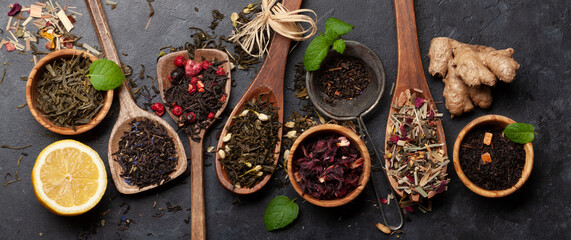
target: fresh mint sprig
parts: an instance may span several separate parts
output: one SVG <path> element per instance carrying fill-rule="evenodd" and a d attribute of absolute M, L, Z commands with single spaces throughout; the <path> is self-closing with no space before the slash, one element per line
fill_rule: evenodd
<path fill-rule="evenodd" d="M 105 91 L 114 89 L 122 84 L 125 79 L 125 77 L 122 72 L 121 67 L 114 62 L 110 60 L 106 59 L 100 59 L 91 63 L 88 75 L 90 79 L 91 85 L 96 89 L 100 91 Z"/>
<path fill-rule="evenodd" d="M 523 144 L 530 142 L 534 139 L 534 134 L 538 134 L 533 130 L 535 129 L 533 125 L 525 123 L 512 123 L 507 126 L 504 130 L 504 135 L 509 139 L 514 142 L 518 143 Z"/>
<path fill-rule="evenodd" d="M 299 209 L 298 205 L 292 200 L 285 196 L 277 196 L 270 201 L 265 211 L 264 218 L 264 223 L 267 231 L 271 231 L 285 227 L 296 219 L 298 215 Z"/>
<path fill-rule="evenodd" d="M 330 49 L 333 45 L 333 49 L 342 54 L 346 47 L 344 40 L 339 38 L 339 37 L 348 33 L 355 27 L 338 19 L 330 16 L 326 23 L 325 30 L 325 34 L 317 36 L 309 45 L 305 52 L 304 59 L 304 66 L 307 71 L 315 71 L 319 69 L 322 61 L 324 60 Z"/>

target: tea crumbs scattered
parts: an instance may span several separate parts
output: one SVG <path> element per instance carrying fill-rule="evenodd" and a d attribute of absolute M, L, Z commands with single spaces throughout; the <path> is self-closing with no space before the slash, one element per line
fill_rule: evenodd
<path fill-rule="evenodd" d="M 521 177 L 525 161 L 525 152 L 522 144 L 515 143 L 506 138 L 502 133 L 503 129 L 492 126 L 483 126 L 474 129 L 466 134 L 461 145 L 459 153 L 461 167 L 467 178 L 479 187 L 489 190 L 503 190 L 514 186 Z M 482 141 L 486 133 L 491 133 L 493 137 L 490 145 L 486 145 Z M 486 154 L 489 155 L 489 161 L 484 159 Z"/>

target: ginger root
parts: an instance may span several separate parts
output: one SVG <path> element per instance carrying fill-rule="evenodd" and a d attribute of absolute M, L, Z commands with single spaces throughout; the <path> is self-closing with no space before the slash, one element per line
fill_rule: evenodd
<path fill-rule="evenodd" d="M 492 102 L 491 89 L 496 83 L 498 79 L 504 82 L 509 83 L 515 79 L 516 73 L 520 66 L 512 57 L 514 50 L 511 48 L 500 50 L 485 46 L 465 44 L 449 38 L 442 37 L 432 39 L 428 55 L 430 59 L 429 73 L 434 76 L 441 76 L 445 85 L 443 95 L 446 101 L 446 107 L 453 116 L 474 110 L 474 105 L 484 108 L 490 107 Z"/>

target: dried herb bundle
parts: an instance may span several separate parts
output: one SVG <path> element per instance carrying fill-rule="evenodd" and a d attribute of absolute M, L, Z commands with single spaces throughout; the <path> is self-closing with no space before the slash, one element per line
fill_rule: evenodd
<path fill-rule="evenodd" d="M 393 127 L 387 145 L 385 158 L 391 163 L 386 165 L 388 176 L 394 179 L 398 184 L 397 190 L 401 190 L 410 195 L 415 195 L 419 194 L 424 197 L 445 191 L 449 181 L 446 177 L 445 169 L 450 160 L 446 157 L 443 148 L 444 144 L 439 142 L 435 118 L 443 115 L 436 112 L 423 98 L 418 96 L 420 92 L 407 90 L 399 95 L 398 106 L 391 106 L 399 109 L 390 116 L 390 121 Z"/>
<path fill-rule="evenodd" d="M 229 179 L 236 188 L 250 188 L 265 177 L 265 175 L 273 173 L 275 168 L 274 162 L 276 151 L 276 145 L 279 141 L 278 132 L 281 125 L 277 119 L 278 117 L 277 108 L 273 106 L 271 102 L 265 99 L 264 94 L 261 94 L 247 103 L 245 108 L 242 113 L 234 117 L 232 125 L 228 127 L 228 134 L 222 138 L 225 143 L 224 149 L 218 149 L 218 153 L 220 158 L 221 163 Z"/>
<path fill-rule="evenodd" d="M 460 147 L 459 156 L 461 160 L 460 163 L 463 171 L 471 182 L 482 188 L 489 190 L 502 190 L 507 189 L 515 185 L 521 177 L 525 163 L 525 152 L 522 144 L 515 143 L 506 138 L 502 133 L 502 129 L 491 126 L 482 126 L 467 133 Z M 492 137 L 489 146 L 483 143 L 484 136 L 486 132 L 491 133 Z M 491 159 L 491 162 L 483 162 L 481 156 L 487 152 Z"/>
<path fill-rule="evenodd" d="M 225 92 L 225 86 L 228 79 L 227 74 L 217 74 L 217 68 L 227 61 L 215 61 L 208 68 L 201 71 L 197 77 L 188 77 L 185 73 L 184 67 L 178 67 L 170 74 L 172 86 L 165 91 L 165 96 L 166 106 L 172 110 L 175 106 L 179 106 L 183 109 L 177 122 L 182 129 L 191 137 L 193 141 L 200 141 L 199 132 L 209 126 L 214 119 L 215 114 L 227 100 L 227 95 Z M 203 85 L 202 91 L 196 85 Z M 193 87 L 190 91 L 189 85 Z"/>
<path fill-rule="evenodd" d="M 37 107 L 44 115 L 47 118 L 55 124 L 64 127 L 73 127 L 86 124 L 90 122 L 103 106 L 105 92 L 99 91 L 92 87 L 89 79 L 86 75 L 89 71 L 89 67 L 91 63 L 89 59 L 83 55 L 70 58 L 63 58 L 57 59 L 45 66 L 45 70 L 41 74 L 36 87 L 38 92 L 37 99 Z"/>
<path fill-rule="evenodd" d="M 303 155 L 297 159 L 293 159 L 294 177 L 301 187 L 303 194 L 307 194 L 317 199 L 324 200 L 338 199 L 343 197 L 359 186 L 358 180 L 363 170 L 363 165 L 364 161 L 356 147 L 347 140 L 347 138 L 339 134 L 318 135 L 315 139 L 309 139 L 302 143 L 301 147 Z"/>
<path fill-rule="evenodd" d="M 320 81 L 321 88 L 329 98 L 324 99 L 327 102 L 332 102 L 337 99 L 352 99 L 362 94 L 362 92 L 369 84 L 371 80 L 371 75 L 361 60 L 352 57 L 342 56 L 338 56 L 326 62 L 324 67 Z"/>
<path fill-rule="evenodd" d="M 113 153 L 114 160 L 120 164 L 122 168 L 121 176 L 127 184 L 137 186 L 141 188 L 151 185 L 156 184 L 160 185 L 170 180 L 169 174 L 174 172 L 178 161 L 178 155 L 173 140 L 167 133 L 164 127 L 156 122 L 146 119 L 141 120 L 132 120 L 130 130 L 126 132 L 125 131 L 119 142 L 119 148 L 117 152 Z"/>

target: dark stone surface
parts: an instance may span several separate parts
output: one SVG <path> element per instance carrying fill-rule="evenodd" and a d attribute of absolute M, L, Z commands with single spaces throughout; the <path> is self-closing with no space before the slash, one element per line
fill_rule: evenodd
<path fill-rule="evenodd" d="M 490 109 L 477 109 L 472 113 L 452 119 L 441 103 L 437 108 L 445 114 L 443 120 L 449 150 L 463 126 L 473 119 L 486 114 L 501 114 L 520 122 L 535 124 L 538 134 L 534 140 L 535 158 L 534 169 L 527 183 L 513 195 L 499 199 L 487 199 L 474 194 L 460 182 L 451 164 L 449 170 L 451 180 L 448 191 L 433 199 L 433 211 L 425 214 L 415 211 L 403 228 L 404 234 L 384 235 L 374 227 L 381 220 L 373 205 L 373 193 L 368 187 L 354 202 L 342 207 L 330 209 L 317 207 L 303 201 L 289 185 L 279 189 L 277 183 L 286 177 L 282 169 L 275 173 L 275 177 L 264 190 L 254 196 L 238 197 L 224 190 L 217 182 L 211 153 L 205 155 L 205 181 L 207 236 L 211 239 L 368 239 L 570 239 L 570 216 L 571 153 L 568 147 L 571 127 L 569 109 L 571 53 L 569 19 L 569 0 L 540 1 L 487 0 L 483 1 L 419 1 L 415 4 L 420 49 L 428 83 L 435 101 L 443 101 L 441 79 L 428 76 L 426 56 L 432 37 L 446 36 L 465 42 L 501 48 L 515 48 L 515 58 L 522 66 L 512 84 L 498 84 L 493 91 L 494 103 Z M 117 113 L 119 103 L 115 100 L 113 111 L 98 127 L 87 133 L 72 137 L 59 136 L 51 133 L 36 122 L 27 109 L 16 109 L 18 105 L 25 103 L 25 82 L 18 79 L 22 76 L 27 76 L 32 67 L 31 56 L 5 52 L 4 48 L 0 53 L 0 71 L 7 69 L 6 77 L 0 87 L 0 144 L 19 146 L 33 144 L 30 148 L 19 150 L 0 149 L 0 176 L 18 171 L 22 181 L 0 188 L 0 239 L 74 239 L 82 236 L 96 239 L 189 239 L 191 228 L 185 221 L 190 215 L 190 178 L 188 172 L 174 181 L 155 190 L 135 195 L 123 195 L 117 192 L 110 177 L 106 195 L 92 211 L 77 217 L 60 217 L 49 212 L 36 201 L 30 177 L 36 157 L 43 148 L 57 139 L 74 138 L 92 147 L 107 161 L 107 141 Z M 219 35 L 227 35 L 231 32 L 230 14 L 247 5 L 249 1 L 154 1 L 155 13 L 148 30 L 144 30 L 149 10 L 146 1 L 120 1 L 116 9 L 104 6 L 117 49 L 123 62 L 134 67 L 136 74 L 144 63 L 148 75 L 156 75 L 156 57 L 161 46 L 180 46 L 189 40 L 188 26 L 207 27 L 212 19 L 211 10 L 218 9 L 227 16 L 216 30 Z M 347 21 L 356 28 L 344 38 L 361 42 L 372 48 L 385 63 L 388 90 L 395 79 L 397 53 L 393 1 L 305 1 L 301 7 L 315 10 L 319 19 L 319 32 L 323 31 L 326 19 L 331 16 Z M 284 229 L 267 233 L 262 222 L 266 204 L 277 194 L 297 199 L 300 209 L 298 219 Z M 377 145 L 383 142 L 390 97 L 386 94 L 376 110 L 364 119 Z M 76 6 L 83 16 L 78 17 L 73 33 L 83 37 L 82 41 L 92 45 L 99 45 L 84 1 L 70 1 L 69 5 Z M 256 74 L 253 70 L 232 72 L 237 86 L 233 88 L 227 113 L 231 110 Z M 288 60 L 285 82 L 286 89 L 293 86 L 293 65 L 301 61 L 308 41 L 295 45 Z M 291 90 L 285 89 L 285 116 L 300 107 Z M 213 146 L 224 120 L 217 122 L 207 135 L 204 146 Z M 373 172 L 374 177 L 385 195 L 388 189 L 381 172 Z M 128 230 L 119 231 L 121 216 L 132 220 Z M 166 202 L 183 207 L 183 212 L 166 212 Z M 0 15 L 0 28 L 4 29 L 7 19 L 6 13 Z M 21 153 L 27 153 L 19 167 L 15 164 Z M 149 80 L 138 80 L 139 85 L 153 85 Z M 2 11 L 7 12 L 8 1 L 2 1 Z M 188 138 L 181 133 L 184 145 L 188 147 Z M 160 212 L 166 213 L 160 218 L 151 217 Z M 23 6 L 36 1 L 22 1 Z M 0 38 L 7 38 L 5 31 Z"/>

